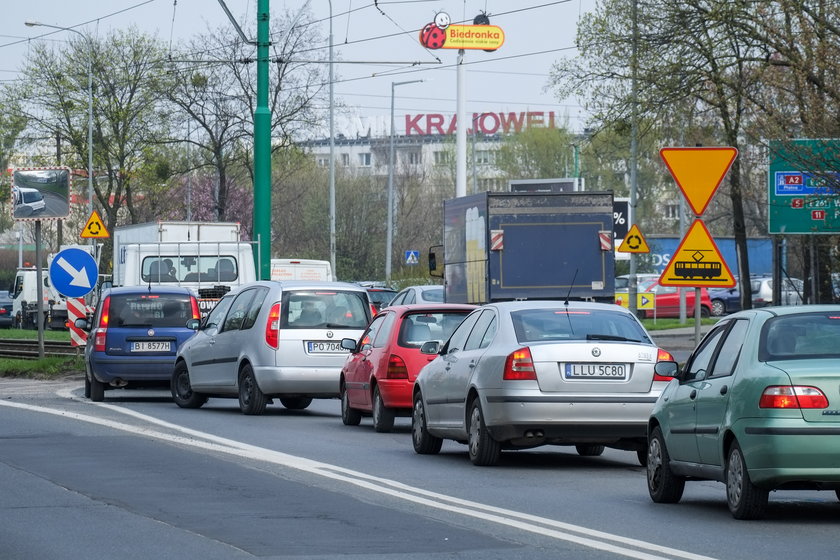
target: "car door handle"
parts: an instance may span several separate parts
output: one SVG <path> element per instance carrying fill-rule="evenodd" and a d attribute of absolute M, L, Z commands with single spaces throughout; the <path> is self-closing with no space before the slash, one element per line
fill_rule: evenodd
<path fill-rule="evenodd" d="M 471 360 L 469 364 L 468 363 L 468 367 L 473 368 L 477 365 L 475 360 Z"/>
<path fill-rule="evenodd" d="M 689 396 L 691 400 L 695 399 L 697 395 L 697 391 L 694 389 L 693 389 L 690 394 Z"/>
<path fill-rule="evenodd" d="M 726 395 L 728 391 L 728 387 L 729 386 L 725 385 L 721 387 L 720 392 L 721 395 Z"/>

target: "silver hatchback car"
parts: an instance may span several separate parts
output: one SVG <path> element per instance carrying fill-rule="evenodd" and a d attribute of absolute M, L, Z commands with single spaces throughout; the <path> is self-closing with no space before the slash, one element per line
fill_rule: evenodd
<path fill-rule="evenodd" d="M 173 400 L 182 408 L 199 408 L 211 397 L 238 398 L 243 414 L 256 415 L 264 413 L 267 404 L 275 397 L 288 409 L 305 409 L 314 398 L 337 398 L 339 394 L 339 376 L 348 351 L 341 346 L 341 338 L 359 338 L 370 320 L 371 309 L 365 289 L 356 285 L 337 282 L 260 281 L 250 283 L 224 297 L 197 328 L 197 333 L 179 349 L 171 382 Z"/>
<path fill-rule="evenodd" d="M 529 448 L 547 444 L 574 445 L 581 456 L 601 455 L 605 446 L 636 451 L 640 464 L 646 464 L 646 419 L 670 378 L 657 376 L 653 368 L 658 361 L 673 361 L 672 355 L 656 346 L 634 315 L 619 305 L 554 301 L 523 301 L 488 304 L 468 315 L 438 352 L 437 341 L 426 342 L 420 351 L 440 354 L 420 371 L 413 388 L 412 443 L 417 454 L 437 454 L 444 438 L 467 444 L 470 460 L 477 465 L 493 465 L 500 459 L 501 449 Z"/>

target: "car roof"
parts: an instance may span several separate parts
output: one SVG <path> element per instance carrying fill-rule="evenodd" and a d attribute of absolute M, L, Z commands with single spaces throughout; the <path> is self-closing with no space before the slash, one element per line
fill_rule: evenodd
<path fill-rule="evenodd" d="M 236 289 L 240 291 L 251 286 L 259 286 L 274 287 L 279 286 L 284 289 L 340 289 L 346 291 L 352 291 L 366 293 L 367 289 L 356 284 L 345 282 L 320 281 L 302 280 L 284 280 L 280 281 L 262 280 L 251 282 L 243 284 Z"/>
<path fill-rule="evenodd" d="M 161 294 L 185 294 L 192 295 L 193 293 L 189 288 L 178 286 L 152 284 L 150 285 L 127 286 L 113 287 L 105 291 L 105 294 L 112 295 L 150 293 Z"/>
<path fill-rule="evenodd" d="M 497 302 L 485 305 L 488 306 L 494 306 L 505 312 L 532 309 L 568 309 L 591 310 L 622 312 L 632 316 L 632 313 L 624 307 L 614 304 L 583 301 L 545 300 L 523 300 L 521 301 L 513 301 Z"/>
<path fill-rule="evenodd" d="M 777 316 L 782 316 L 800 314 L 827 312 L 837 313 L 840 317 L 840 305 L 834 304 L 820 304 L 818 305 L 804 305 L 774 306 L 764 307 L 741 311 L 737 313 L 727 316 L 727 319 L 737 318 L 742 316 L 763 313 L 768 313 Z"/>
<path fill-rule="evenodd" d="M 383 309 L 383 312 L 388 311 L 392 311 L 399 314 L 406 313 L 449 311 L 471 311 L 479 307 L 471 304 L 439 303 L 422 303 L 420 304 L 405 304 L 390 306 Z"/>

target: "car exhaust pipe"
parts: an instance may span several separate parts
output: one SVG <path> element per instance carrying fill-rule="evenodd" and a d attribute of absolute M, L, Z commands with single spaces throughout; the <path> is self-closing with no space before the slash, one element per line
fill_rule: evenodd
<path fill-rule="evenodd" d="M 119 388 L 125 387 L 129 384 L 126 381 L 120 378 L 117 378 L 110 382 L 111 386 Z"/>

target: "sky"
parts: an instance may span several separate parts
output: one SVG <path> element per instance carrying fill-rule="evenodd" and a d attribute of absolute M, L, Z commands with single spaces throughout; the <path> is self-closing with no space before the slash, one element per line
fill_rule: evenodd
<path fill-rule="evenodd" d="M 489 14 L 491 24 L 500 27 L 505 33 L 505 43 L 496 51 L 466 50 L 466 111 L 470 113 L 531 112 L 555 113 L 556 122 L 567 123 L 572 132 L 582 132 L 587 114 L 574 98 L 560 100 L 548 86 L 549 74 L 553 61 L 576 55 L 575 43 L 577 20 L 583 13 L 594 8 L 595 0 L 332 0 L 332 19 L 334 54 L 336 78 L 334 89 L 336 103 L 346 108 L 337 119 L 337 131 L 348 135 L 365 134 L 368 127 L 375 134 L 386 134 L 389 125 L 392 82 L 419 80 L 423 82 L 396 86 L 394 100 L 397 133 L 404 133 L 405 115 L 443 114 L 447 124 L 456 110 L 456 49 L 427 50 L 419 43 L 418 30 L 435 19 L 437 12 L 447 12 L 453 24 L 469 23 L 481 12 Z M 112 0 L 105 2 L 90 0 L 2 0 L 4 24 L 0 37 L 0 83 L 16 80 L 31 41 L 65 41 L 76 37 L 72 32 L 23 25 L 29 20 L 100 35 L 132 25 L 171 44 L 224 24 L 233 41 L 237 35 L 218 0 Z M 322 38 L 312 45 L 327 51 L 330 19 L 329 0 L 270 0 L 269 9 L 272 15 L 288 10 L 292 15 L 308 8 L 320 27 Z M 255 15 L 257 0 L 225 0 L 227 7 L 249 37 L 256 36 Z"/>

